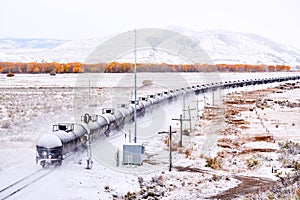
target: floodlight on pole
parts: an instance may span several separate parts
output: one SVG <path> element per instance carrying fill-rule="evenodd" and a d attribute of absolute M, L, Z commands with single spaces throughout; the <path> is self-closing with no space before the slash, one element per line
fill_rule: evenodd
<path fill-rule="evenodd" d="M 138 142 L 137 141 L 137 128 L 136 117 L 137 119 L 136 112 L 137 96 L 136 86 L 137 84 L 136 78 L 137 80 L 136 73 L 136 45 L 137 47 L 136 42 L 136 28 L 135 30 L 135 38 L 134 55 L 134 143 Z"/>

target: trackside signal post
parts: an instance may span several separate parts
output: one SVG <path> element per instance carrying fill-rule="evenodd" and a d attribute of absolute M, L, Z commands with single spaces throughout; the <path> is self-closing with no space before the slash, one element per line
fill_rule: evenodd
<path fill-rule="evenodd" d="M 91 139 L 90 130 L 88 130 L 88 133 L 84 136 L 86 137 L 87 153 L 87 165 L 86 169 L 92 169 L 92 161 L 91 144 Z M 81 117 L 81 120 L 85 122 L 84 123 L 88 124 L 92 119 L 92 118 L 89 114 L 85 114 L 85 115 Z"/>
<path fill-rule="evenodd" d="M 176 133 L 176 131 L 172 131 L 171 125 L 169 131 L 170 132 L 162 131 L 163 132 L 158 132 L 158 134 L 168 134 L 169 138 L 169 171 L 171 171 L 172 165 L 172 133 Z"/>

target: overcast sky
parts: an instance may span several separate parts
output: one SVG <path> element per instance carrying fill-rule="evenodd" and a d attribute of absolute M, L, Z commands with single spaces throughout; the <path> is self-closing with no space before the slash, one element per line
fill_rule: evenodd
<path fill-rule="evenodd" d="M 300 49 L 300 30 L 299 26 L 300 12 L 300 0 L 189 0 L 110 0 L 106 1 L 98 0 L 0 0 L 0 38 L 10 37 L 31 38 L 79 39 L 93 38 L 97 38 L 134 29 L 143 28 L 155 28 L 177 26 L 195 30 L 218 29 L 233 31 L 255 33 L 284 44 L 288 44 Z"/>

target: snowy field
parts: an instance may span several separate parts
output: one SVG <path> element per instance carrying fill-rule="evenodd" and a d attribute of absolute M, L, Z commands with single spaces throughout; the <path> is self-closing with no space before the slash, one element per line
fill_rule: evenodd
<path fill-rule="evenodd" d="M 173 172 L 168 172 L 168 154 L 165 143 L 166 135 L 157 135 L 157 131 L 168 130 L 169 125 L 179 132 L 179 123 L 171 118 L 178 118 L 183 107 L 182 99 L 166 104 L 138 119 L 138 141 L 144 143 L 146 148 L 145 161 L 142 166 L 115 166 L 115 154 L 124 142 L 128 142 L 128 135 L 133 132 L 130 124 L 120 131 L 112 132 L 108 138 L 102 136 L 92 144 L 93 158 L 93 170 L 85 170 L 86 152 L 78 152 L 65 159 L 61 167 L 54 169 L 50 168 L 51 173 L 13 196 L 9 199 L 117 199 L 149 197 L 167 199 L 205 199 L 218 194 L 230 188 L 236 187 L 244 179 L 233 176 L 232 172 L 240 175 L 247 176 L 251 173 L 258 176 L 277 180 L 275 176 L 270 173 L 270 166 L 263 166 L 251 171 L 225 161 L 224 168 L 236 167 L 236 170 L 214 170 L 206 166 L 205 159 L 199 157 L 198 151 L 204 154 L 205 147 L 208 136 L 203 135 L 214 123 L 204 120 L 201 128 L 195 119 L 192 125 L 197 127 L 195 135 L 199 134 L 204 137 L 195 137 L 183 136 L 184 146 L 183 153 L 173 152 L 174 166 Z M 12 183 L 41 168 L 35 164 L 35 143 L 39 135 L 52 132 L 52 125 L 62 122 L 79 122 L 80 116 L 86 113 L 101 113 L 101 108 L 115 107 L 120 103 L 126 103 L 132 97 L 133 89 L 133 74 L 59 74 L 55 76 L 50 76 L 46 74 L 39 75 L 17 74 L 10 79 L 4 75 L 0 75 L 0 118 L 0 190 Z M 143 96 L 168 89 L 185 87 L 193 85 L 232 80 L 252 79 L 296 75 L 300 73 L 234 73 L 213 74 L 201 73 L 140 73 L 137 78 L 138 96 Z M 299 130 L 299 107 L 288 109 L 279 104 L 275 104 L 258 112 L 264 124 L 277 140 L 293 139 L 296 143 L 300 141 Z M 221 101 L 226 94 L 236 91 L 249 91 L 278 86 L 278 82 L 261 86 L 250 86 L 243 88 L 229 89 L 219 92 L 190 97 L 185 100 L 185 107 L 196 108 L 196 100 L 203 100 L 208 104 L 213 105 L 212 99 Z M 288 99 L 293 102 L 299 102 L 299 90 L 290 90 L 285 93 L 272 93 L 267 97 L 281 102 Z M 243 112 L 240 116 L 249 119 L 251 125 L 249 129 L 243 129 L 243 134 L 250 135 L 263 129 L 256 124 L 260 123 L 251 112 Z M 244 143 L 243 148 L 268 145 L 268 149 L 280 149 L 276 143 Z M 213 143 L 208 154 L 213 155 L 217 153 L 219 149 Z M 201 115 L 205 110 L 202 101 L 197 104 Z M 180 172 L 180 167 L 193 167 L 193 172 L 186 171 Z M 191 149 L 191 155 L 187 156 L 187 149 Z M 185 123 L 183 128 L 188 128 L 190 123 Z M 274 161 L 274 166 L 278 168 L 280 164 Z M 277 157 L 274 152 L 268 157 Z M 110 150 L 103 156 L 103 150 Z M 178 140 L 178 135 L 174 135 L 174 140 Z"/>

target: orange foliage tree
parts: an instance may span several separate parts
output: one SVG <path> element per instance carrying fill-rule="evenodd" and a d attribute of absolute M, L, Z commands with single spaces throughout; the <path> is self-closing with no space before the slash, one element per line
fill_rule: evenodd
<path fill-rule="evenodd" d="M 80 73 L 84 72 L 95 73 L 103 72 L 110 73 L 122 73 L 133 72 L 134 67 L 134 63 L 123 63 L 113 62 L 109 63 L 87 64 L 83 64 L 78 62 L 68 63 L 59 63 L 55 62 L 47 63 L 41 63 L 31 62 L 27 63 L 13 62 L 0 62 L 0 73 L 7 73 L 10 71 L 14 73 L 48 73 L 52 71 L 59 73 Z M 149 63 L 137 63 L 137 71 L 140 72 L 272 72 L 289 71 L 291 66 L 283 65 L 261 65 L 239 64 L 218 64 L 214 65 L 210 64 L 171 64 L 163 63 L 159 64 Z"/>

